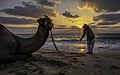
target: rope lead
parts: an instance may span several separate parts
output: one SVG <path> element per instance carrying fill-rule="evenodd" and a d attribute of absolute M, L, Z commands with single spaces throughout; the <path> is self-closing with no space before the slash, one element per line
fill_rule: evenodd
<path fill-rule="evenodd" d="M 55 43 L 54 38 L 52 33 L 52 29 L 50 32 L 52 41 L 55 48 L 59 54 L 65 57 L 68 57 L 66 56 L 58 50 L 58 49 Z"/>
<path fill-rule="evenodd" d="M 53 38 L 52 30 L 50 32 L 51 34 L 51 38 L 54 46 L 58 53 L 66 58 L 70 61 L 76 61 L 76 60 L 69 57 L 60 52 L 57 47 L 54 41 L 54 36 Z"/>

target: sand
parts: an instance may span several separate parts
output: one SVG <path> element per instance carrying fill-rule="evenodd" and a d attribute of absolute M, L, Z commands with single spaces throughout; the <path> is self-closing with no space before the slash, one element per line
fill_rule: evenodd
<path fill-rule="evenodd" d="M 98 53 L 94 53 L 92 56 L 91 54 L 79 53 L 63 52 L 68 57 L 60 56 L 55 50 L 49 49 L 42 49 L 37 52 L 33 53 L 33 57 L 32 57 L 25 61 L 17 61 L 13 63 L 9 63 L 3 64 L 0 65 L 0 75 L 120 75 L 120 55 L 119 53 L 117 54 Z"/>

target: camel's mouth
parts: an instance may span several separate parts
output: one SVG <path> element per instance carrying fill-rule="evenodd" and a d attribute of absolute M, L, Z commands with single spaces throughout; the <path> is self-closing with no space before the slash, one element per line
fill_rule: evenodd
<path fill-rule="evenodd" d="M 50 24 L 45 27 L 45 28 L 49 30 L 52 30 L 53 24 L 53 23 Z"/>

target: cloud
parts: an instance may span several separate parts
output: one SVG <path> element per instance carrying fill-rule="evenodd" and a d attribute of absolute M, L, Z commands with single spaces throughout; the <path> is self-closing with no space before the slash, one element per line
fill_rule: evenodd
<path fill-rule="evenodd" d="M 16 6 L 13 8 L 12 9 L 8 8 L 1 10 L 1 12 L 4 12 L 11 15 L 22 16 L 30 17 L 34 18 L 38 18 L 44 15 L 47 15 L 51 17 L 55 17 L 58 15 L 56 14 L 54 9 L 46 8 L 42 6 L 38 6 L 34 4 L 31 2 L 22 2 L 22 5 L 24 6 Z"/>
<path fill-rule="evenodd" d="M 25 24 L 36 23 L 36 21 L 31 19 L 20 18 L 12 17 L 0 17 L 0 23 L 5 24 Z"/>
<path fill-rule="evenodd" d="M 45 6 L 54 7 L 55 7 L 56 4 L 54 0 L 36 0 L 38 4 Z"/>
<path fill-rule="evenodd" d="M 68 11 L 64 11 L 66 12 L 62 13 L 62 15 L 68 18 L 78 18 L 80 16 L 78 15 L 73 15 Z"/>
<path fill-rule="evenodd" d="M 80 7 L 84 7 L 85 6 L 93 8 L 95 12 L 115 12 L 120 10 L 120 0 L 84 0 L 80 1 Z"/>
<path fill-rule="evenodd" d="M 118 23 L 114 21 L 103 21 L 105 22 L 100 22 L 96 24 L 98 25 L 114 25 Z"/>
<path fill-rule="evenodd" d="M 93 18 L 94 21 L 113 21 L 120 22 L 120 14 L 102 14 L 100 15 L 99 15 Z"/>

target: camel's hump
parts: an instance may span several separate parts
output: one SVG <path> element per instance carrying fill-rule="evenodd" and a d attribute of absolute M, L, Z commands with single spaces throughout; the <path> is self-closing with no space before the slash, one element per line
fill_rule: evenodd
<path fill-rule="evenodd" d="M 0 25 L 0 30 L 4 27 L 1 23 Z"/>

